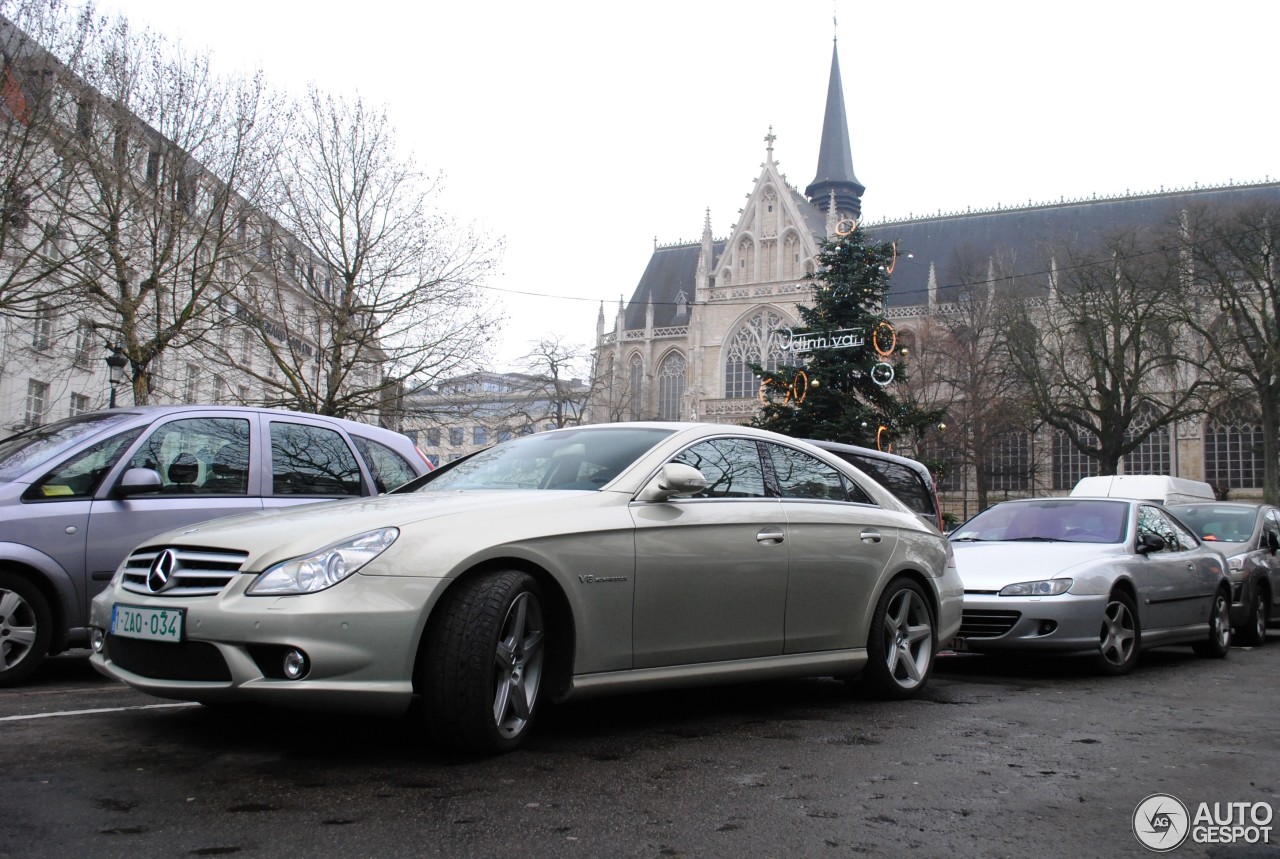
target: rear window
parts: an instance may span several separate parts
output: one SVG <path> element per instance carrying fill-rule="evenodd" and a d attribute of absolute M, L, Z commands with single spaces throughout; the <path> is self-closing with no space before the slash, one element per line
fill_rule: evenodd
<path fill-rule="evenodd" d="M 915 512 L 927 517 L 931 522 L 936 522 L 937 514 L 932 489 L 916 471 L 903 464 L 847 452 L 831 451 L 875 479 Z"/>

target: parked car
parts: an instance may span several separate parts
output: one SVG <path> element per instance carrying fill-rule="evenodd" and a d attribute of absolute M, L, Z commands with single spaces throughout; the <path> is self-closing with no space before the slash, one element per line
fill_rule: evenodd
<path fill-rule="evenodd" d="M 22 682 L 48 655 L 87 645 L 89 600 L 105 586 L 131 549 L 154 533 L 220 516 L 348 496 L 371 496 L 425 473 L 429 468 L 411 441 L 398 433 L 357 422 L 277 410 L 206 406 L 151 406 L 93 412 L 26 430 L 0 442 L 0 687 Z"/>
<path fill-rule="evenodd" d="M 913 459 L 874 449 L 828 441 L 809 440 L 811 444 L 833 453 L 862 470 L 894 494 L 923 519 L 941 530 L 945 530 L 945 525 L 933 475 L 925 465 Z"/>
<path fill-rule="evenodd" d="M 1237 639 L 1242 644 L 1256 647 L 1265 643 L 1267 630 L 1272 620 L 1280 619 L 1280 510 L 1271 505 L 1243 502 L 1214 502 L 1171 505 L 1169 509 L 1207 542 L 1226 556 L 1228 571 L 1232 584 L 1232 621 Z"/>
<path fill-rule="evenodd" d="M 863 676 L 869 687 L 888 697 L 906 698 L 926 687 L 938 645 L 959 628 L 961 591 L 948 542 L 881 486 L 819 448 L 763 430 L 706 424 L 621 423 L 556 430 L 510 440 L 447 465 L 387 496 L 217 522 L 160 535 L 134 551 L 93 606 L 93 663 L 100 671 L 156 696 L 212 703 L 242 701 L 368 711 L 403 711 L 419 698 L 431 733 L 444 744 L 492 754 L 519 746 L 544 702 L 625 690 L 805 675 Z"/>
<path fill-rule="evenodd" d="M 1012 651 L 1091 655 L 1101 673 L 1119 675 L 1131 671 L 1141 651 L 1159 645 L 1190 644 L 1203 656 L 1224 657 L 1230 646 L 1230 587 L 1223 555 L 1203 542 L 1160 505 L 1136 499 L 1035 498 L 1002 502 L 971 518 L 951 535 L 965 594 L 962 625 L 953 649 L 980 652 Z"/>

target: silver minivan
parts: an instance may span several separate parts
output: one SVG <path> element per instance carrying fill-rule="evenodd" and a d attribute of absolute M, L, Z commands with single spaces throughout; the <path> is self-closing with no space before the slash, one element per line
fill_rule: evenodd
<path fill-rule="evenodd" d="M 393 431 L 348 420 L 261 408 L 184 405 L 125 408 L 91 412 L 27 430 L 0 441 L 0 687 L 23 682 L 47 656 L 87 644 L 88 603 L 107 583 L 130 550 L 156 533 L 222 516 L 330 499 L 379 494 L 431 470 L 427 460 L 408 438 Z"/>

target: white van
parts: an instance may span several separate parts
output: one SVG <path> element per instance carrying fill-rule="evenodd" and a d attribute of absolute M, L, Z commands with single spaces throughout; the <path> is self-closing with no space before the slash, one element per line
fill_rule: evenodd
<path fill-rule="evenodd" d="M 1115 497 L 1146 500 L 1166 504 L 1217 500 L 1212 487 L 1206 482 L 1161 475 L 1115 475 L 1082 478 L 1071 491 L 1070 496 Z"/>

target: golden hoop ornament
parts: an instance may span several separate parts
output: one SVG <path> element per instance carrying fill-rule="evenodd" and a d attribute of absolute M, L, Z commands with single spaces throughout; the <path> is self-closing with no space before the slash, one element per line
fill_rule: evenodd
<path fill-rule="evenodd" d="M 892 275 L 896 266 L 897 255 L 896 242 L 892 243 L 892 259 L 891 263 L 886 270 L 886 275 Z"/>
<path fill-rule="evenodd" d="M 807 374 L 802 370 L 797 372 L 790 384 L 784 387 L 785 393 L 783 403 L 787 405 L 794 397 L 797 404 L 802 403 L 807 395 L 809 383 Z M 771 378 L 762 380 L 758 392 L 758 396 L 762 405 L 768 406 L 768 400 L 766 394 L 766 387 L 770 385 L 777 385 L 777 381 Z"/>
<path fill-rule="evenodd" d="M 873 329 L 872 336 L 872 344 L 874 349 L 878 356 L 884 358 L 889 356 L 893 353 L 896 346 L 896 331 L 891 323 L 883 321 Z M 889 339 L 889 345 L 883 349 L 881 345 L 882 341 L 882 330 L 887 332 Z"/>
<path fill-rule="evenodd" d="M 891 442 L 889 443 L 887 451 L 882 445 L 883 436 L 890 430 L 886 425 L 880 425 L 878 428 L 876 438 L 877 450 L 879 450 L 892 453 L 893 446 Z"/>
<path fill-rule="evenodd" d="M 837 222 L 834 229 L 837 236 L 844 237 L 853 233 L 857 227 L 857 220 L 850 218 L 846 218 Z"/>
<path fill-rule="evenodd" d="M 762 406 L 768 406 L 768 400 L 765 393 L 766 386 L 772 383 L 773 379 L 763 379 L 758 390 L 758 396 Z"/>

